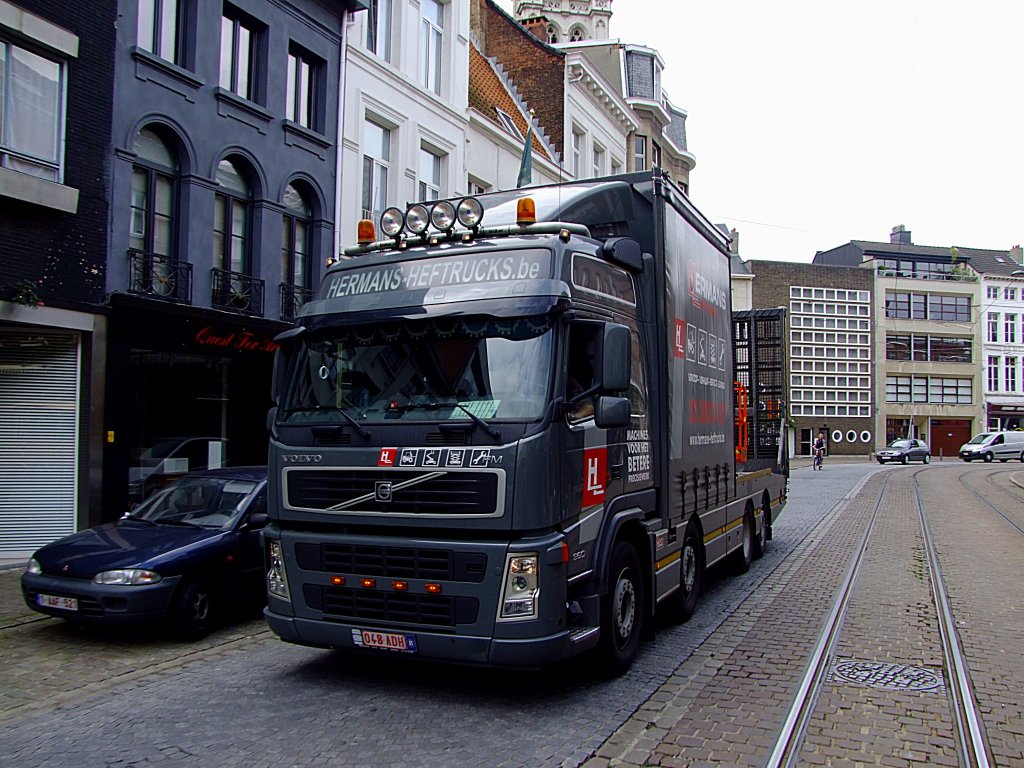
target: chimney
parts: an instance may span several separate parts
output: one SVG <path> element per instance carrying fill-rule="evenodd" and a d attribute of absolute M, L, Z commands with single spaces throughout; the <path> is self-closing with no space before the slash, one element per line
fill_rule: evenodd
<path fill-rule="evenodd" d="M 893 227 L 890 236 L 890 243 L 900 245 L 912 245 L 911 235 L 911 231 L 907 230 L 903 224 Z"/>
<path fill-rule="evenodd" d="M 536 38 L 542 42 L 547 42 L 547 29 L 548 21 L 546 17 L 542 16 L 535 16 L 520 20 L 521 25 Z"/>
<path fill-rule="evenodd" d="M 1024 248 L 1019 244 L 1014 246 L 1010 249 L 1009 254 L 1010 258 L 1019 265 L 1024 265 Z"/>
<path fill-rule="evenodd" d="M 480 51 L 486 58 L 487 54 L 487 48 L 486 31 L 487 27 L 486 10 L 483 6 L 486 0 L 470 0 L 470 25 L 471 31 L 476 37 Z"/>
<path fill-rule="evenodd" d="M 739 255 L 739 232 L 734 228 L 729 231 L 730 239 L 729 250 L 731 254 Z"/>

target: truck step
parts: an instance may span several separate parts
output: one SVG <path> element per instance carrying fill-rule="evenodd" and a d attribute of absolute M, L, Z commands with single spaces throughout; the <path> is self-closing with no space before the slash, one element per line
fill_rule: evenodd
<path fill-rule="evenodd" d="M 584 627 L 582 628 L 578 628 L 572 631 L 569 636 L 569 640 L 573 643 L 576 644 L 581 642 L 592 636 L 599 631 L 599 627 Z"/>

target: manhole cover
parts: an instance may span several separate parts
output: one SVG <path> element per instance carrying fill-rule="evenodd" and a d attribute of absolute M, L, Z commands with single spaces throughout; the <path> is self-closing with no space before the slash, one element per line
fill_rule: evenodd
<path fill-rule="evenodd" d="M 903 664 L 878 662 L 849 659 L 835 659 L 832 665 L 830 677 L 834 680 L 888 690 L 907 691 L 939 691 L 944 689 L 944 682 L 940 672 L 927 668 Z"/>

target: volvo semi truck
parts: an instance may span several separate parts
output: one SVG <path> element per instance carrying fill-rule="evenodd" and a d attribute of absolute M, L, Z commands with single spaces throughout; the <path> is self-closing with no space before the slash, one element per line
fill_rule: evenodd
<path fill-rule="evenodd" d="M 783 309 L 732 314 L 728 241 L 665 174 L 655 171 L 425 203 L 385 210 L 378 224 L 360 222 L 359 242 L 328 269 L 316 295 L 303 307 L 294 327 L 279 336 L 269 427 L 270 523 L 265 530 L 269 625 L 285 642 L 496 666 L 538 667 L 587 653 L 598 671 L 616 675 L 629 667 L 659 614 L 680 622 L 695 612 L 707 568 L 726 561 L 743 570 L 764 551 L 786 497 Z"/>

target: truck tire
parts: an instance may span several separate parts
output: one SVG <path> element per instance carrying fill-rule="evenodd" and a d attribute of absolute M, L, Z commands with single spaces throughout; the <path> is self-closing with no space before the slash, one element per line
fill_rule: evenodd
<path fill-rule="evenodd" d="M 767 550 L 770 531 L 769 520 L 769 515 L 770 503 L 766 498 L 762 504 L 761 512 L 762 522 L 760 533 L 755 535 L 754 544 L 754 558 L 759 559 L 764 555 Z"/>
<path fill-rule="evenodd" d="M 736 551 L 733 556 L 733 561 L 736 572 L 741 574 L 748 572 L 754 559 L 755 541 L 755 529 L 752 509 L 749 505 L 743 515 L 741 536 L 742 540 L 741 546 Z"/>
<path fill-rule="evenodd" d="M 214 604 L 211 593 L 205 582 L 197 580 L 186 583 L 177 596 L 171 615 L 172 628 L 176 635 L 185 640 L 198 640 L 208 635 L 214 626 L 215 618 Z"/>
<path fill-rule="evenodd" d="M 601 623 L 598 650 L 602 672 L 614 676 L 621 674 L 630 667 L 638 652 L 646 615 L 645 583 L 642 575 L 640 559 L 634 546 L 627 541 L 621 540 L 615 544 L 611 560 L 609 589 L 602 599 L 600 615 Z"/>
<path fill-rule="evenodd" d="M 697 528 L 692 522 L 687 526 L 680 554 L 681 563 L 679 588 L 661 603 L 660 608 L 663 616 L 671 623 L 683 623 L 689 620 L 694 613 L 702 590 L 704 571 L 702 549 Z"/>

